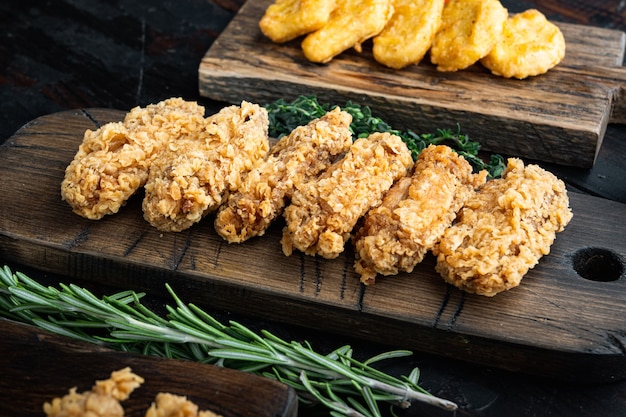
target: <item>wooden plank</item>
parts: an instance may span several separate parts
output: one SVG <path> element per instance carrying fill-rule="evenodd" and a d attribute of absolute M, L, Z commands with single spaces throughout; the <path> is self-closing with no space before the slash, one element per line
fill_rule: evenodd
<path fill-rule="evenodd" d="M 352 268 L 353 254 L 350 248 L 334 261 L 298 254 L 283 256 L 280 245 L 281 223 L 275 224 L 265 235 L 242 244 L 226 244 L 214 231 L 211 217 L 182 233 L 160 233 L 141 218 L 141 194 L 134 197 L 118 214 L 93 222 L 73 214 L 59 196 L 65 168 L 76 152 L 85 129 L 123 118 L 125 112 L 95 109 L 46 115 L 21 129 L 0 148 L 0 258 L 74 278 L 168 297 L 163 284 L 169 283 L 185 301 L 378 342 L 494 366 L 562 378 L 584 374 L 587 381 L 605 381 L 626 377 L 626 322 L 625 231 L 626 205 L 570 192 L 574 219 L 558 237 L 550 253 L 524 279 L 520 287 L 491 298 L 466 294 L 445 284 L 435 271 L 431 256 L 412 273 L 378 280 L 374 286 L 363 287 Z M 590 280 L 582 277 L 573 266 L 593 266 L 594 259 L 602 260 Z"/>
<path fill-rule="evenodd" d="M 205 55 L 199 67 L 199 86 L 201 95 L 214 99 L 236 103 L 245 100 L 266 103 L 280 98 L 293 99 L 300 95 L 316 94 L 322 102 L 342 104 L 349 100 L 366 104 L 396 128 L 427 132 L 444 127 L 454 128 L 457 124 L 486 150 L 542 161 L 587 168 L 593 165 L 608 122 L 625 122 L 622 115 L 626 113 L 623 88 L 626 84 L 626 72 L 623 68 L 615 69 L 623 61 L 626 35 L 622 31 L 560 23 L 567 43 L 566 59 L 559 66 L 544 75 L 523 80 L 511 80 L 491 75 L 479 65 L 454 73 L 440 73 L 427 61 L 400 71 L 386 68 L 374 61 L 367 42 L 361 55 L 351 50 L 342 54 L 327 65 L 312 64 L 303 57 L 298 40 L 282 45 L 274 44 L 262 35 L 258 27 L 258 22 L 270 0 L 247 2 Z M 604 69 L 614 67 L 609 77 Z"/>
<path fill-rule="evenodd" d="M 76 387 L 79 393 L 90 390 L 96 380 L 108 379 L 112 372 L 129 366 L 134 373 L 144 378 L 145 382 L 131 394 L 128 400 L 122 402 L 126 417 L 143 416 L 160 391 L 184 396 L 198 405 L 200 410 L 210 410 L 224 417 L 248 416 L 283 417 L 296 417 L 298 405 L 295 392 L 285 385 L 272 380 L 220 367 L 188 361 L 165 359 L 113 351 L 100 346 L 55 335 L 37 328 L 0 318 L 0 330 L 3 336 L 0 342 L 0 367 L 3 371 L 0 395 L 0 412 L 6 416 L 38 417 L 43 415 L 43 404 L 68 393 L 69 388 Z M 241 397 L 242 392 L 247 394 L 244 402 Z"/>

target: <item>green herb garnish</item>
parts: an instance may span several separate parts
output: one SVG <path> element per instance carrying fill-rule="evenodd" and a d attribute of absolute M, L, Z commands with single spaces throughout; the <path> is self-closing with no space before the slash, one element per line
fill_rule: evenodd
<path fill-rule="evenodd" d="M 408 351 L 390 351 L 364 361 L 355 360 L 351 346 L 343 346 L 326 355 L 316 353 L 308 342 L 288 342 L 267 331 L 263 331 L 259 334 L 234 321 L 224 325 L 194 304 L 184 304 L 169 285 L 165 285 L 175 302 L 175 306 L 166 306 L 167 314 L 165 318 L 146 307 L 140 299 L 146 294 L 126 291 L 99 298 L 84 288 L 74 285 L 45 286 L 19 272 L 13 273 L 7 265 L 0 269 L 0 316 L 30 324 L 58 334 L 122 350 L 163 357 L 200 361 L 256 374 L 280 381 L 294 388 L 301 402 L 306 404 L 317 403 L 327 407 L 331 416 L 381 417 L 379 409 L 382 402 L 405 408 L 413 401 L 420 401 L 448 410 L 454 410 L 458 407 L 452 402 L 433 396 L 418 385 L 419 369 L 414 369 L 408 377 L 396 378 L 371 366 L 378 361 L 410 355 Z"/>
<path fill-rule="evenodd" d="M 488 163 L 479 158 L 480 143 L 470 140 L 467 135 L 461 134 L 459 125 L 454 131 L 449 129 L 439 129 L 434 133 L 416 133 L 411 130 L 402 131 L 393 128 L 386 122 L 380 118 L 373 115 L 370 108 L 349 101 L 340 107 L 354 117 L 350 127 L 355 138 L 367 137 L 374 132 L 389 132 L 401 137 L 411 151 L 415 160 L 421 151 L 431 144 L 437 145 L 442 144 L 448 145 L 467 160 L 475 170 L 487 170 L 491 178 L 500 177 L 505 167 L 504 158 L 499 155 L 491 155 Z M 326 103 L 321 105 L 315 96 L 300 96 L 290 103 L 281 98 L 265 106 L 268 111 L 270 124 L 269 133 L 271 137 L 279 138 L 289 133 L 295 128 L 323 115 L 337 106 Z"/>

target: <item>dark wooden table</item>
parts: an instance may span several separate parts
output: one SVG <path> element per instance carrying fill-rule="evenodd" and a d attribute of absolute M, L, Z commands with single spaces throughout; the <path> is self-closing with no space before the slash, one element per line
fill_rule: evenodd
<path fill-rule="evenodd" d="M 69 109 L 102 107 L 124 110 L 176 96 L 198 101 L 210 110 L 217 110 L 225 104 L 198 97 L 198 66 L 202 57 L 242 4 L 243 0 L 188 0 L 153 2 L 138 0 L 75 2 L 63 0 L 49 2 L 7 0 L 0 5 L 0 144 L 26 123 L 43 115 Z M 570 382 L 546 380 L 458 362 L 417 353 L 413 359 L 387 364 L 389 372 L 404 374 L 417 365 L 422 369 L 422 384 L 434 393 L 457 402 L 461 407 L 456 416 L 626 416 L 626 381 L 600 385 L 585 384 L 585 374 Z M 609 125 L 596 165 L 590 170 L 547 166 L 567 182 L 569 189 L 626 203 L 626 164 L 622 159 L 626 152 L 626 125 Z M 503 4 L 512 12 L 537 7 L 552 20 L 626 30 L 626 8 L 621 0 L 556 0 L 534 1 L 502 0 Z M 331 349 L 340 344 L 351 343 L 357 352 L 364 355 L 376 353 L 385 348 L 360 341 L 245 318 L 253 326 L 274 328 L 287 338 L 308 339 L 321 350 Z M 405 415 L 440 416 L 449 413 L 415 404 Z M 303 408 L 301 415 L 314 414 Z M 0 259 L 4 263 L 11 263 L 11 259 Z"/>

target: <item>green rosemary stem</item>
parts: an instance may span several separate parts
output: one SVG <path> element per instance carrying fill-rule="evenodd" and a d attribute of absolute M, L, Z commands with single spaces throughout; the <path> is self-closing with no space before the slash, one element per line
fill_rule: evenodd
<path fill-rule="evenodd" d="M 226 326 L 195 305 L 184 303 L 166 283 L 167 289 L 175 301 L 175 306 L 165 306 L 169 314 L 164 319 L 140 303 L 144 294 L 127 291 L 99 298 L 87 290 L 73 284 L 68 285 L 60 284 L 58 288 L 46 287 L 19 272 L 14 273 L 6 266 L 0 270 L 0 316 L 32 324 L 52 332 L 94 343 L 105 344 L 122 350 L 182 359 L 191 359 L 253 373 L 278 380 L 291 386 L 303 402 L 314 399 L 329 409 L 332 416 L 380 417 L 379 403 L 384 402 L 404 408 L 408 407 L 412 401 L 420 401 L 448 410 L 457 409 L 454 403 L 431 395 L 418 385 L 419 370 L 414 370 L 407 378 L 399 379 L 373 368 L 371 364 L 380 360 L 409 355 L 407 351 L 388 352 L 361 362 L 352 358 L 352 348 L 344 345 L 327 355 L 316 353 L 308 343 L 288 342 L 266 331 L 258 334 L 233 320 Z"/>

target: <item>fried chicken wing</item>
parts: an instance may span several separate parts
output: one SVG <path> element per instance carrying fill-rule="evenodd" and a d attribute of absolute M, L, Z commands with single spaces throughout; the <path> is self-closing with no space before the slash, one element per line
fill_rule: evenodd
<path fill-rule="evenodd" d="M 312 62 L 321 63 L 326 63 L 339 54 L 351 48 L 361 52 L 361 43 L 382 31 L 393 12 L 392 0 L 337 0 L 337 6 L 331 14 L 329 21 L 320 29 L 307 35 L 301 44 L 305 57 Z"/>
<path fill-rule="evenodd" d="M 263 34 L 276 43 L 284 43 L 319 29 L 327 23 L 331 14 L 335 7 L 335 0 L 277 0 L 267 8 L 263 16 L 259 22 L 259 26 Z"/>
<path fill-rule="evenodd" d="M 230 195 L 227 202 L 218 211 L 215 221 L 215 229 L 224 239 L 231 243 L 242 242 L 252 237 L 263 235 L 266 229 L 281 213 L 286 203 L 291 197 L 294 189 L 325 170 L 337 157 L 346 152 L 352 143 L 352 135 L 350 129 L 352 118 L 350 114 L 337 107 L 323 116 L 295 129 L 288 135 L 280 139 L 271 149 L 267 157 L 256 164 L 247 175 L 238 191 Z"/>
<path fill-rule="evenodd" d="M 390 189 L 394 182 L 406 175 L 413 165 L 412 154 L 400 137 L 386 133 L 374 133 L 368 137 L 356 140 L 346 155 L 334 164 L 316 180 L 305 184 L 295 191 L 291 203 L 284 211 L 286 222 L 281 242 L 284 253 L 289 257 L 295 248 L 309 255 L 319 255 L 328 259 L 336 258 L 344 250 L 344 246 L 357 222 L 369 209 L 380 204 L 385 193 Z"/>
<path fill-rule="evenodd" d="M 95 131 L 87 130 L 75 156 L 66 169 L 64 179 L 61 185 L 61 197 L 71 206 L 74 212 L 89 219 L 97 220 L 107 215 L 116 213 L 137 190 L 144 185 L 148 177 L 148 170 L 152 161 L 165 145 L 185 137 L 194 136 L 203 127 L 205 109 L 194 102 L 187 102 L 179 98 L 173 98 L 142 108 L 136 107 L 127 114 L 123 122 L 114 122 L 105 124 Z"/>
<path fill-rule="evenodd" d="M 467 201 L 459 213 L 457 222 L 445 232 L 440 242 L 433 251 L 437 256 L 436 269 L 446 281 L 468 292 L 490 297 L 519 285 L 524 275 L 537 264 L 542 256 L 548 254 L 558 232 L 562 231 L 572 218 L 567 192 L 564 183 L 552 174 L 535 165 L 524 166 L 522 160 L 510 158 L 502 178 L 489 181 Z"/>
<path fill-rule="evenodd" d="M 422 261 L 427 251 L 432 249 L 453 221 L 457 213 L 467 198 L 473 194 L 474 190 L 485 183 L 487 172 L 483 171 L 473 175 L 471 165 L 462 157 L 445 145 L 430 145 L 421 152 L 416 163 L 411 177 L 402 178 L 389 190 L 380 206 L 369 211 L 354 238 L 355 252 L 356 256 L 355 269 L 364 284 L 373 284 L 377 274 L 394 275 L 401 271 L 411 272 L 416 265 Z"/>
<path fill-rule="evenodd" d="M 43 410 L 47 417 L 124 417 L 124 411 L 120 403 L 128 398 L 132 392 L 144 382 L 143 378 L 133 373 L 130 368 L 125 368 L 120 370 L 112 372 L 110 378 L 106 380 L 96 381 L 91 391 L 87 391 L 83 393 L 77 393 L 76 387 L 70 389 L 68 394 L 59 398 L 55 398 L 50 402 L 44 403 Z"/>
<path fill-rule="evenodd" d="M 393 15 L 381 33 L 373 38 L 373 56 L 376 61 L 391 68 L 400 69 L 412 64 L 416 64 L 420 62 L 430 48 L 436 33 L 440 27 L 442 12 L 445 0 L 394 0 L 393 5 Z"/>
<path fill-rule="evenodd" d="M 556 25 L 548 21 L 542 13 L 533 8 L 522 13 L 517 14 L 508 18 L 505 24 L 502 40 L 496 44 L 489 54 L 481 59 L 481 63 L 495 75 L 511 78 L 523 79 L 532 76 L 543 74 L 561 62 L 565 55 L 566 44 L 562 33 Z"/>
<path fill-rule="evenodd" d="M 150 167 L 149 177 L 145 185 L 145 196 L 142 205 L 145 219 L 153 226 L 162 231 L 181 231 L 187 229 L 218 208 L 227 192 L 237 190 L 242 183 L 242 179 L 255 163 L 265 157 L 269 149 L 268 128 L 269 121 L 266 109 L 258 105 L 243 101 L 241 106 L 230 106 L 207 118 L 205 128 L 195 137 L 170 143 L 153 161 Z"/>
<path fill-rule="evenodd" d="M 467 68 L 486 56 L 501 39 L 505 21 L 508 17 L 508 13 L 499 0 L 448 0 L 443 10 L 441 26 L 434 38 L 430 53 L 432 63 L 436 65 L 439 71 L 451 72 Z"/>

